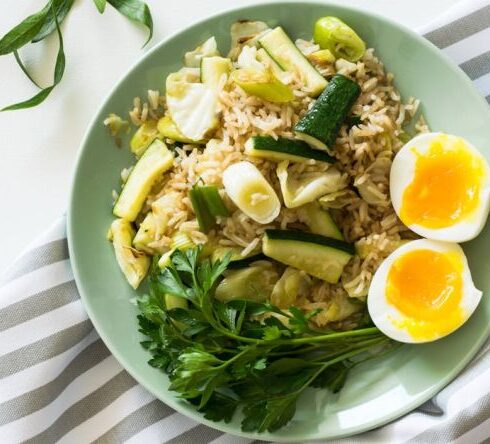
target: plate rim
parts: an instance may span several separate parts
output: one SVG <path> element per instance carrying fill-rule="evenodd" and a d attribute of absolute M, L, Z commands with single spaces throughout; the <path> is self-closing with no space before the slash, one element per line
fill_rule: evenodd
<path fill-rule="evenodd" d="M 434 53 L 455 71 L 461 81 L 467 84 L 475 100 L 480 102 L 487 110 L 488 121 L 490 122 L 490 108 L 486 101 L 466 74 L 445 53 L 424 37 L 406 26 L 392 19 L 370 11 L 362 7 L 356 7 L 326 0 L 308 0 L 304 2 L 297 0 L 282 0 L 278 1 L 268 0 L 247 5 L 222 9 L 214 14 L 210 14 L 174 31 L 159 41 L 147 52 L 143 54 L 124 72 L 98 105 L 93 118 L 89 122 L 80 143 L 71 177 L 66 229 L 70 261 L 75 281 L 83 305 L 93 326 L 108 349 L 122 367 L 142 386 L 160 401 L 189 418 L 214 429 L 237 436 L 256 440 L 282 442 L 297 442 L 297 438 L 290 438 L 286 436 L 277 436 L 273 433 L 248 433 L 232 427 L 227 423 L 210 421 L 198 412 L 184 408 L 176 396 L 171 396 L 164 400 L 138 376 L 126 358 L 117 350 L 91 306 L 89 297 L 85 296 L 84 283 L 79 273 L 78 260 L 74 245 L 75 229 L 72 214 L 76 205 L 75 195 L 83 156 L 91 133 L 99 122 L 101 112 L 127 77 L 144 61 L 150 58 L 163 46 L 183 33 L 212 19 L 216 19 L 233 13 L 250 12 L 256 7 L 269 6 L 279 7 L 282 5 L 286 7 L 290 4 L 296 4 L 306 7 L 310 5 L 318 5 L 326 7 L 333 7 L 362 14 L 377 19 L 403 31 Z M 461 361 L 443 378 L 429 389 L 414 396 L 413 400 L 399 408 L 385 413 L 382 419 L 378 418 L 353 427 L 348 432 L 326 435 L 317 430 L 308 441 L 316 441 L 324 439 L 337 439 L 353 436 L 387 424 L 409 413 L 434 396 L 455 379 L 472 359 L 490 335 L 490 323 L 485 332 L 472 346 Z"/>

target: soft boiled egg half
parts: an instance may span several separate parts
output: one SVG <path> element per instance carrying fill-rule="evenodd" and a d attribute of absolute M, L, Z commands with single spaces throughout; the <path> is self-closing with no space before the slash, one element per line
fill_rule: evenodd
<path fill-rule="evenodd" d="M 475 288 L 464 252 L 458 244 L 423 239 L 408 242 L 394 251 L 381 265 L 376 272 L 371 283 L 367 300 L 369 313 L 376 326 L 386 335 L 400 342 L 413 343 L 429 342 L 445 336 L 462 326 L 475 310 L 483 293 Z"/>
<path fill-rule="evenodd" d="M 490 208 L 490 169 L 486 160 L 476 148 L 461 137 L 440 133 L 426 133 L 417 136 L 404 145 L 394 159 L 390 174 L 390 186 L 391 200 L 398 216 L 405 225 L 420 236 L 431 239 L 455 242 L 462 242 L 475 238 L 484 227 Z"/>

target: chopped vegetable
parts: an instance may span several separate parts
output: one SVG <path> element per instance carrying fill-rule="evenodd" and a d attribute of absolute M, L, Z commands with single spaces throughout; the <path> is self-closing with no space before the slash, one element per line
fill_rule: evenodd
<path fill-rule="evenodd" d="M 191 401 L 207 419 L 229 422 L 237 410 L 241 409 L 242 429 L 247 432 L 272 432 L 286 425 L 294 416 L 298 399 L 310 385 L 338 392 L 342 387 L 350 370 L 364 360 L 382 355 L 395 348 L 395 344 L 373 327 L 344 332 L 318 332 L 310 328 L 310 318 L 320 313 L 305 314 L 294 306 L 285 311 L 268 303 L 237 300 L 223 302 L 214 297 L 214 290 L 227 266 L 227 260 L 211 262 L 201 256 L 198 248 L 173 253 L 168 267 L 162 270 L 154 269 L 150 277 L 151 294 L 138 299 L 140 330 L 148 339 L 141 344 L 153 355 L 149 364 L 169 374 L 170 388 L 182 399 Z M 166 294 L 187 299 L 189 306 L 169 309 L 163 301 Z M 256 320 L 258 314 L 263 318 L 262 323 Z"/>
<path fill-rule="evenodd" d="M 307 143 L 302 141 L 279 137 L 277 139 L 271 136 L 252 136 L 245 144 L 245 153 L 250 156 L 262 158 L 275 161 L 289 160 L 293 162 L 307 162 L 313 159 L 316 160 L 331 163 L 335 160 L 326 153 L 321 151 L 312 149 Z"/>
<path fill-rule="evenodd" d="M 264 254 L 278 261 L 304 271 L 309 274 L 330 283 L 337 283 L 345 266 L 350 260 L 354 253 L 353 246 L 345 242 L 315 234 L 293 230 L 267 230 L 263 240 L 263 250 Z"/>
<path fill-rule="evenodd" d="M 232 201 L 248 216 L 257 222 L 263 224 L 269 223 L 278 216 L 281 208 L 280 202 L 274 190 L 257 168 L 251 162 L 243 161 L 230 165 L 223 173 L 223 182 L 226 192 Z"/>
<path fill-rule="evenodd" d="M 237 247 L 220 247 L 220 246 L 213 249 L 211 256 L 212 261 L 222 260 L 229 255 L 230 264 L 232 260 L 233 261 L 242 259 L 241 252 L 243 248 Z"/>
<path fill-rule="evenodd" d="M 237 299 L 258 302 L 264 302 L 270 297 L 275 283 L 279 277 L 277 272 L 270 264 L 266 265 L 259 265 L 233 270 L 226 273 L 225 277 L 216 288 L 215 298 L 221 301 L 229 301 Z"/>
<path fill-rule="evenodd" d="M 312 53 L 308 56 L 308 59 L 316 64 L 320 65 L 324 65 L 334 63 L 335 61 L 335 57 L 329 49 L 321 49 L 323 50 L 316 51 Z"/>
<path fill-rule="evenodd" d="M 111 112 L 108 117 L 102 122 L 109 130 L 111 136 L 115 137 L 119 137 L 120 132 L 129 132 L 129 122 L 123 119 L 119 116 Z"/>
<path fill-rule="evenodd" d="M 161 252 L 159 248 L 149 247 L 150 243 L 160 238 L 166 230 L 169 218 L 168 209 L 174 207 L 180 198 L 180 194 L 173 191 L 167 193 L 152 203 L 150 212 L 146 215 L 144 220 L 141 223 L 132 244 L 138 249 L 152 253 Z"/>
<path fill-rule="evenodd" d="M 232 24 L 230 31 L 231 37 L 231 49 L 228 55 L 232 60 L 236 60 L 244 47 L 248 46 L 255 46 L 257 43 L 259 38 L 270 30 L 269 26 L 265 22 L 257 21 L 242 20 Z"/>
<path fill-rule="evenodd" d="M 233 81 L 248 94 L 256 96 L 268 101 L 278 103 L 283 103 L 292 101 L 294 99 L 294 95 L 290 87 L 281 82 L 273 73 L 271 69 L 264 70 L 245 68 L 234 70 L 231 74 L 231 80 Z"/>
<path fill-rule="evenodd" d="M 277 27 L 259 39 L 259 43 L 283 70 L 298 74 L 299 78 L 303 81 L 309 90 L 312 97 L 317 97 L 323 91 L 327 84 L 327 80 L 315 69 L 294 44 L 281 27 Z"/>
<path fill-rule="evenodd" d="M 285 206 L 289 208 L 294 208 L 316 200 L 322 196 L 339 190 L 346 186 L 345 180 L 342 174 L 336 168 L 330 167 L 326 172 L 308 172 L 297 175 L 290 174 L 288 170 L 289 161 L 283 161 L 277 165 L 276 173 L 279 180 Z"/>
<path fill-rule="evenodd" d="M 157 127 L 157 122 L 154 120 L 148 120 L 140 126 L 131 139 L 130 144 L 131 151 L 135 154 L 137 158 L 141 157 L 148 147 L 159 134 Z"/>
<path fill-rule="evenodd" d="M 118 199 L 115 204 L 113 211 L 114 215 L 132 221 L 136 219 L 152 187 L 161 175 L 173 165 L 173 155 L 168 149 L 164 142 L 156 138 L 138 161 L 131 172 Z"/>
<path fill-rule="evenodd" d="M 155 215 L 151 212 L 149 212 L 141 223 L 134 237 L 133 242 L 133 246 L 137 249 L 151 253 L 152 253 L 151 249 L 148 249 L 148 244 L 155 240 L 155 232 L 156 228 Z"/>
<path fill-rule="evenodd" d="M 312 233 L 340 240 L 344 240 L 344 237 L 332 218 L 328 211 L 320 207 L 320 205 L 316 202 L 311 202 L 300 209 L 300 217 L 304 223 L 308 226 Z"/>
<path fill-rule="evenodd" d="M 314 41 L 319 44 L 322 49 L 328 49 L 337 58 L 342 58 L 354 62 L 362 58 L 365 52 L 366 47 L 364 41 L 358 36 L 356 32 L 341 20 L 335 17 L 328 16 L 319 19 L 315 24 L 314 29 Z"/>
<path fill-rule="evenodd" d="M 232 64 L 230 59 L 216 56 L 214 57 L 205 57 L 201 59 L 201 82 L 215 89 L 219 87 L 221 79 L 225 76 L 227 77 L 232 68 Z"/>
<path fill-rule="evenodd" d="M 111 225 L 111 237 L 115 252 L 117 262 L 121 270 L 124 274 L 129 284 L 135 289 L 137 288 L 146 275 L 150 265 L 150 258 L 142 252 L 133 248 L 132 244 L 135 232 L 131 224 L 128 220 L 120 219 L 115 219 Z"/>
<path fill-rule="evenodd" d="M 218 216 L 225 217 L 229 216 L 229 212 L 224 203 L 220 195 L 217 187 L 212 185 L 206 185 L 197 187 L 199 191 L 202 195 L 204 201 L 210 213 L 214 216 Z"/>
<path fill-rule="evenodd" d="M 244 46 L 237 59 L 236 66 L 241 69 L 250 69 L 262 71 L 266 69 L 266 66 L 261 61 L 257 59 L 258 52 L 257 48 L 253 46 L 249 47 L 250 46 Z"/>
<path fill-rule="evenodd" d="M 216 90 L 208 85 L 197 83 L 200 79 L 199 75 L 196 77 L 195 73 L 187 70 L 183 70 L 169 75 L 166 82 L 166 96 L 168 109 L 171 117 L 184 137 L 197 141 L 209 138 L 210 133 L 215 130 L 218 124 L 217 113 L 217 94 Z"/>
<path fill-rule="evenodd" d="M 256 52 L 256 59 L 263 65 L 266 70 L 270 69 L 275 76 L 281 81 L 286 73 L 278 64 L 268 53 L 264 48 L 259 48 Z"/>
<path fill-rule="evenodd" d="M 208 232 L 216 223 L 216 216 L 227 217 L 229 213 L 222 199 L 216 186 L 208 185 L 200 186 L 194 185 L 190 191 L 189 196 L 201 230 L 204 232 Z"/>
<path fill-rule="evenodd" d="M 168 138 L 175 141 L 184 143 L 205 144 L 206 140 L 193 141 L 192 139 L 186 137 L 182 134 L 177 126 L 169 115 L 165 115 L 165 116 L 159 119 L 157 126 L 158 131 L 164 138 Z"/>
<path fill-rule="evenodd" d="M 205 233 L 209 232 L 216 224 L 216 218 L 211 213 L 205 201 L 202 193 L 199 188 L 201 187 L 194 186 L 189 192 L 189 197 L 201 231 Z"/>
<path fill-rule="evenodd" d="M 218 56 L 220 55 L 217 46 L 216 37 L 212 36 L 201 45 L 196 48 L 195 50 L 185 53 L 184 60 L 185 66 L 197 68 L 200 67 L 201 62 L 202 58 L 207 57 Z"/>
<path fill-rule="evenodd" d="M 271 295 L 271 303 L 277 307 L 286 309 L 294 305 L 298 297 L 307 295 L 310 289 L 310 281 L 305 273 L 291 267 L 287 267 L 280 279 L 276 282 Z"/>
<path fill-rule="evenodd" d="M 174 250 L 184 250 L 195 247 L 194 243 L 191 239 L 188 234 L 181 232 L 177 232 L 172 235 L 172 239 L 171 248 Z"/>
<path fill-rule="evenodd" d="M 240 258 L 236 259 L 232 257 L 229 264 L 228 269 L 236 269 L 248 267 L 250 265 L 260 261 L 269 260 L 263 253 L 252 253 L 251 255 L 243 258 L 240 254 Z"/>
<path fill-rule="evenodd" d="M 342 124 L 345 120 L 352 106 L 359 96 L 361 91 L 360 86 L 354 81 L 340 74 L 336 74 L 330 81 L 327 87 L 320 96 L 312 107 L 301 119 L 294 127 L 296 136 L 310 144 L 314 148 L 324 150 L 331 148 L 335 141 L 339 130 Z"/>

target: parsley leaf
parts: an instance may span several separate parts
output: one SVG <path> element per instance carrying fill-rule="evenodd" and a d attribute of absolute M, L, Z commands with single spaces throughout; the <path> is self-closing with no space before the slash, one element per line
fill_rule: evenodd
<path fill-rule="evenodd" d="M 353 366 L 387 352 L 390 341 L 374 327 L 345 332 L 317 331 L 311 328 L 310 321 L 319 311 L 306 314 L 294 306 L 284 311 L 267 302 L 261 303 L 243 300 L 221 301 L 214 298 L 214 291 L 229 263 L 229 256 L 217 262 L 202 257 L 202 250 L 198 248 L 172 253 L 170 265 L 161 271 L 156 265 L 150 270 L 150 294 L 137 299 L 139 330 L 145 337 L 141 344 L 152 355 L 149 364 L 167 373 L 170 380 L 170 389 L 195 406 L 207 419 L 229 422 L 238 409 L 243 413 L 242 430 L 247 431 L 272 432 L 286 425 L 295 414 L 297 400 L 308 386 L 337 392 L 344 386 L 349 371 Z M 184 298 L 190 302 L 187 307 L 169 308 L 164 305 L 167 293 Z"/>

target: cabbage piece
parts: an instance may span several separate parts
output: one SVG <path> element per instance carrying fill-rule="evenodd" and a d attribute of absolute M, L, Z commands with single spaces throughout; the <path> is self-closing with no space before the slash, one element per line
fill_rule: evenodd
<path fill-rule="evenodd" d="M 216 37 L 212 36 L 201 45 L 194 50 L 189 52 L 185 52 L 184 61 L 185 66 L 190 67 L 200 67 L 200 63 L 202 58 L 204 57 L 219 56 L 220 54 L 217 47 Z"/>
<path fill-rule="evenodd" d="M 341 293 L 335 293 L 333 294 L 329 294 L 324 302 L 313 302 L 305 304 L 302 308 L 308 311 L 313 311 L 318 309 L 322 310 L 317 315 L 312 317 L 311 320 L 316 324 L 321 327 L 333 322 L 338 322 L 344 320 L 350 316 L 364 309 L 365 305 L 355 300 L 353 300 L 346 295 Z"/>
<path fill-rule="evenodd" d="M 345 176 L 340 173 L 336 168 L 330 167 L 327 171 L 321 172 L 305 172 L 296 176 L 288 172 L 289 161 L 284 161 L 278 164 L 276 172 L 279 180 L 284 202 L 287 208 L 294 208 L 313 201 L 329 193 L 333 193 L 343 189 L 346 185 Z"/>
<path fill-rule="evenodd" d="M 230 31 L 231 37 L 231 48 L 228 56 L 235 61 L 244 46 L 253 46 L 257 45 L 258 39 L 262 37 L 265 33 L 270 31 L 269 26 L 264 22 L 258 21 L 241 20 L 243 21 L 238 21 L 232 24 Z"/>
<path fill-rule="evenodd" d="M 191 68 L 184 68 L 178 72 L 170 74 L 167 78 L 166 83 L 166 95 L 168 110 L 173 121 L 177 126 L 183 136 L 194 141 L 201 141 L 209 136 L 210 132 L 216 128 L 218 124 L 217 111 L 217 91 L 211 87 L 201 83 L 195 83 L 200 81 L 199 75 L 196 76 L 195 70 Z"/>
<path fill-rule="evenodd" d="M 370 205 L 375 205 L 386 206 L 390 204 L 389 198 L 387 192 L 383 193 L 377 186 L 378 183 L 382 183 L 386 184 L 386 190 L 388 184 L 390 171 L 392 162 L 390 158 L 382 156 L 377 158 L 366 170 L 362 176 L 354 181 L 354 184 L 358 190 L 362 198 Z"/>
<path fill-rule="evenodd" d="M 319 201 L 322 207 L 328 209 L 340 209 L 350 204 L 359 198 L 353 190 L 347 189 L 342 189 L 342 190 L 327 194 L 320 198 Z"/>
<path fill-rule="evenodd" d="M 138 249 L 152 253 L 154 253 L 153 249 L 148 247 L 148 244 L 156 240 L 160 239 L 166 230 L 169 218 L 169 214 L 173 213 L 179 201 L 179 193 L 175 192 L 169 192 L 152 203 L 152 209 L 145 217 L 141 223 L 133 241 L 133 245 Z"/>
<path fill-rule="evenodd" d="M 257 60 L 257 54 L 258 52 L 256 47 L 251 47 L 245 46 L 240 53 L 237 60 L 237 67 L 240 68 L 260 70 L 265 70 L 264 64 Z"/>
<path fill-rule="evenodd" d="M 293 305 L 299 297 L 306 296 L 310 288 L 310 281 L 305 273 L 289 266 L 284 272 L 281 277 L 276 283 L 271 294 L 271 303 L 276 306 L 282 308 L 288 308 Z"/>
<path fill-rule="evenodd" d="M 225 277 L 216 288 L 215 294 L 215 298 L 221 301 L 228 301 L 237 299 L 242 300 L 246 300 L 260 302 L 266 301 L 270 297 L 275 283 L 279 277 L 277 272 L 271 264 L 266 262 L 261 262 L 260 264 L 237 270 L 227 271 Z"/>

